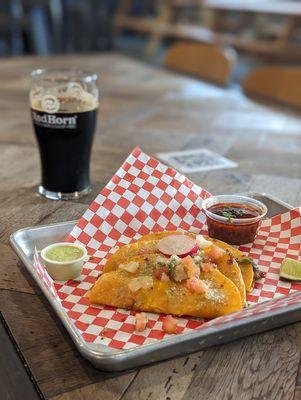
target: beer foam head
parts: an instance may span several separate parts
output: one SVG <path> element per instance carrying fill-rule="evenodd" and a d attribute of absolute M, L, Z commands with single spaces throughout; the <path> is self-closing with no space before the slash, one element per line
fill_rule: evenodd
<path fill-rule="evenodd" d="M 98 107 L 98 89 L 96 85 L 97 75 L 89 75 L 82 71 L 70 69 L 71 70 L 37 70 L 32 72 L 32 87 L 30 93 L 30 103 L 32 108 L 38 111 L 50 113 L 70 113 L 91 111 Z"/>
<path fill-rule="evenodd" d="M 49 94 L 42 94 L 37 96 L 31 90 L 30 97 L 30 102 L 31 108 L 41 112 L 54 113 L 76 113 L 85 112 L 93 110 L 98 107 L 98 99 L 91 94 L 84 91 L 80 94 L 59 95 Z"/>

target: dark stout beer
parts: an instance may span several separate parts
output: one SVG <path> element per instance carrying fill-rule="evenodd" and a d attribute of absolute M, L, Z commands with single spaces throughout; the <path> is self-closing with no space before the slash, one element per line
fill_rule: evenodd
<path fill-rule="evenodd" d="M 90 157 L 96 121 L 97 108 L 92 108 L 81 112 L 74 106 L 74 112 L 62 112 L 51 114 L 32 108 L 31 111 L 34 128 L 40 151 L 42 174 L 42 185 L 46 190 L 54 192 L 72 193 L 81 191 L 90 186 L 89 177 L 89 169 Z M 71 100 L 66 99 L 67 102 Z"/>
<path fill-rule="evenodd" d="M 97 77 L 86 75 L 82 71 L 66 70 L 51 71 L 43 70 L 33 71 L 33 82 L 30 97 L 31 114 L 36 138 L 39 145 L 42 175 L 41 184 L 39 188 L 39 193 L 49 198 L 56 199 L 72 199 L 89 192 L 90 188 L 89 171 L 91 153 L 96 123 L 98 104 L 98 93 L 95 83 Z"/>

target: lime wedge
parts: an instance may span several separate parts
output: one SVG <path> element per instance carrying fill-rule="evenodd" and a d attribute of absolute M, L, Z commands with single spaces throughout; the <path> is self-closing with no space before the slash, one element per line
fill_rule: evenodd
<path fill-rule="evenodd" d="M 301 282 L 301 262 L 298 261 L 290 258 L 286 258 L 282 263 L 281 267 L 280 268 L 280 276 L 287 279 L 294 280 L 300 280 Z"/>

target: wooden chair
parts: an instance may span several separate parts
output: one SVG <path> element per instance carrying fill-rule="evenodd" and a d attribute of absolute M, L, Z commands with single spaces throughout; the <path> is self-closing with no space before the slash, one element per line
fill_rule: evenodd
<path fill-rule="evenodd" d="M 297 107 L 301 107 L 301 93 L 300 89 L 301 85 L 301 67 L 266 66 L 258 68 L 250 72 L 243 81 L 242 85 L 244 92 L 252 96 L 260 97 L 264 99 L 274 100 L 274 101 Z"/>
<path fill-rule="evenodd" d="M 173 45 L 169 50 L 166 57 L 165 62 L 166 67 L 177 71 L 183 73 L 200 78 L 211 81 L 225 87 L 229 82 L 234 64 L 236 60 L 236 54 L 234 50 L 230 48 L 221 49 L 215 46 L 207 44 L 192 42 L 180 42 Z"/>
<path fill-rule="evenodd" d="M 120 6 L 114 18 L 114 25 L 116 34 L 126 29 L 147 36 L 149 40 L 145 50 L 145 55 L 148 59 L 153 56 L 159 45 L 164 39 L 169 38 L 180 40 L 187 40 L 213 44 L 219 46 L 231 46 L 237 50 L 262 57 L 267 57 L 284 61 L 301 61 L 300 44 L 295 39 L 301 27 L 301 3 L 297 1 L 280 0 L 276 1 L 198 0 L 152 0 L 155 13 L 152 17 L 145 15 L 132 15 L 131 11 L 134 0 L 120 0 Z M 264 16 L 268 18 L 270 25 L 270 19 L 272 15 L 280 17 L 283 21 L 275 25 L 268 31 L 272 38 L 262 37 L 262 29 L 258 23 L 258 17 Z M 174 18 L 178 11 L 182 11 L 192 6 L 196 8 L 194 16 L 199 15 L 199 23 L 194 17 L 192 21 L 183 21 Z M 247 34 L 250 27 L 254 27 L 255 37 L 243 34 L 245 29 Z M 264 26 L 267 32 L 266 22 Z"/>
<path fill-rule="evenodd" d="M 147 36 L 148 40 L 144 50 L 144 55 L 147 60 L 154 55 L 165 38 L 170 36 L 175 38 L 174 33 L 175 26 L 180 22 L 174 18 L 178 15 L 182 15 L 184 10 L 191 7 L 195 8 L 194 14 L 198 19 L 200 8 L 200 0 L 148 0 L 140 1 L 140 15 L 132 15 L 133 7 L 139 1 L 129 0 L 120 0 L 119 6 L 114 19 L 114 32 L 116 37 L 123 30 L 127 29 Z M 153 11 L 150 13 L 146 11 Z"/>

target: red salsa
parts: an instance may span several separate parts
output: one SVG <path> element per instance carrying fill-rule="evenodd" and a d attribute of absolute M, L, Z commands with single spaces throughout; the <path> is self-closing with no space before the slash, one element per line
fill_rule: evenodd
<path fill-rule="evenodd" d="M 244 219 L 257 217 L 260 214 L 258 210 L 248 205 L 238 204 L 217 204 L 208 208 L 209 211 L 214 214 L 217 215 L 224 217 L 230 220 L 233 219 Z"/>
<path fill-rule="evenodd" d="M 207 223 L 209 236 L 226 242 L 230 244 L 245 244 L 254 241 L 260 220 L 259 216 L 263 213 L 258 209 L 248 204 L 227 203 L 221 203 L 219 204 L 215 204 L 208 208 L 208 212 L 209 212 L 219 217 L 215 218 L 207 214 Z M 247 219 L 254 219 L 248 222 Z"/>

